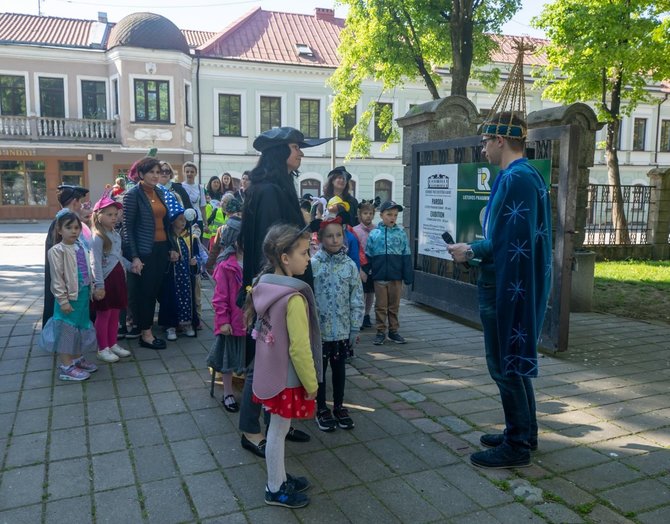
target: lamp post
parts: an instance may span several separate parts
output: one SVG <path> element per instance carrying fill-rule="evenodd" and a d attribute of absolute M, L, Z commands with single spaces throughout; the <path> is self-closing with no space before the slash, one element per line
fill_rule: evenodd
<path fill-rule="evenodd" d="M 332 116 L 332 106 L 335 98 L 335 94 L 329 96 L 329 100 L 331 112 L 331 130 L 333 138 L 331 142 L 331 170 L 335 168 L 337 164 L 336 150 L 337 134 L 338 129 Z"/>

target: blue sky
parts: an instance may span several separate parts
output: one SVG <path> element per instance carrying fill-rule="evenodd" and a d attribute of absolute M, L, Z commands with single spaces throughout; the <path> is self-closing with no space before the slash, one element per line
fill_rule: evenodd
<path fill-rule="evenodd" d="M 43 15 L 76 18 L 96 19 L 99 11 L 106 12 L 110 21 L 116 22 L 129 13 L 140 11 L 151 11 L 167 17 L 182 29 L 195 29 L 218 31 L 257 6 L 267 10 L 307 13 L 313 13 L 315 7 L 333 7 L 333 0 L 220 0 L 190 0 L 190 5 L 185 6 L 185 0 L 115 0 L 107 2 L 97 2 L 92 0 L 4 0 L 1 5 L 1 11 L 32 14 L 38 14 L 39 4 Z M 536 0 L 524 0 L 522 9 L 504 28 L 505 34 L 518 35 L 543 36 L 542 33 L 530 27 L 530 19 L 540 13 L 543 3 Z M 341 7 L 335 7 L 337 16 L 345 17 L 347 11 Z"/>

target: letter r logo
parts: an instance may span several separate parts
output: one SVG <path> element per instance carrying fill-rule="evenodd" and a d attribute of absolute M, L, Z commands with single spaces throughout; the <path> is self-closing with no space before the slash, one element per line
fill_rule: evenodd
<path fill-rule="evenodd" d="M 489 183 L 491 176 L 490 172 L 488 168 L 482 167 L 484 168 L 478 168 L 477 173 L 477 189 L 481 191 L 491 191 Z"/>

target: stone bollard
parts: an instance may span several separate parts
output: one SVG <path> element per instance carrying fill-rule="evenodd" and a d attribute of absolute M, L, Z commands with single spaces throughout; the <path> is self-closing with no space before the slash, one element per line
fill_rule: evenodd
<path fill-rule="evenodd" d="M 650 232 L 650 236 L 649 240 L 652 245 L 652 258 L 655 260 L 662 260 L 670 258 L 670 184 L 670 169 L 655 168 L 649 171 L 647 175 L 650 179 L 651 193 L 650 204 L 648 218 L 648 229 Z"/>

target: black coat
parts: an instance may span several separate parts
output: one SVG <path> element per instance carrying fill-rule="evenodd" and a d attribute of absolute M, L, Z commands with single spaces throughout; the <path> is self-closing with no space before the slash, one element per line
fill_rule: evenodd
<path fill-rule="evenodd" d="M 171 185 L 170 190 L 178 195 L 184 208 L 186 209 L 193 208 L 190 198 L 188 194 L 181 184 L 182 183 L 174 182 Z"/>
<path fill-rule="evenodd" d="M 122 235 L 124 256 L 129 260 L 138 257 L 149 255 L 153 249 L 155 230 L 155 222 L 151 204 L 139 183 L 124 194 L 123 203 L 123 224 Z M 162 191 L 158 189 L 154 189 L 156 196 L 166 209 L 163 224 L 168 240 L 172 241 L 171 228 L 168 211 Z"/>
<path fill-rule="evenodd" d="M 50 287 L 51 279 L 50 270 L 50 266 L 48 258 L 48 251 L 54 244 L 54 232 L 56 221 L 55 218 L 50 224 L 45 242 L 45 253 L 44 276 L 44 303 L 42 321 L 42 328 L 53 315 L 55 306 L 54 304 L 55 298 Z"/>

